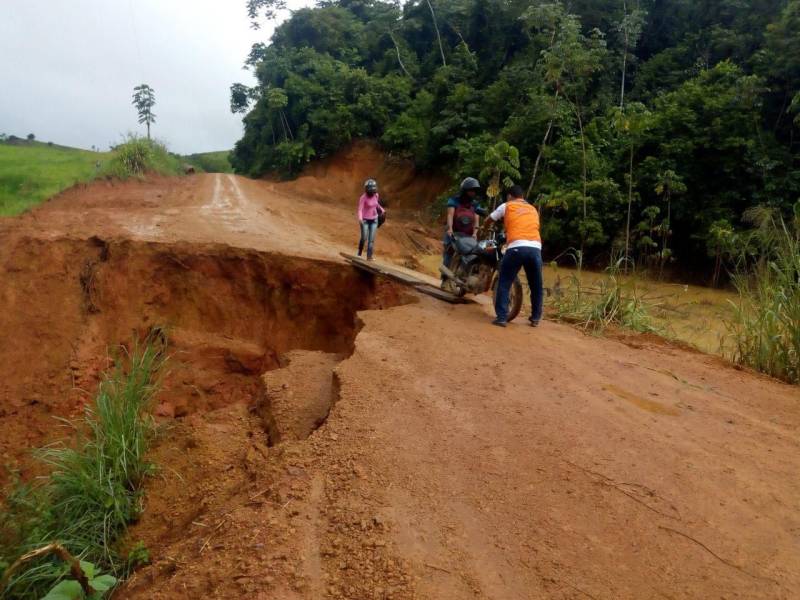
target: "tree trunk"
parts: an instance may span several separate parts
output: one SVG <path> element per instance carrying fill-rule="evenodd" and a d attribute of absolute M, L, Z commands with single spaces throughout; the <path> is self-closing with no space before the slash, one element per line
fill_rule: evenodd
<path fill-rule="evenodd" d="M 402 60 L 399 46 L 391 30 L 388 31 L 389 36 L 392 41 L 394 45 L 396 50 L 397 58 L 399 65 L 406 76 L 413 79 L 409 72 L 407 70 Z"/>
<path fill-rule="evenodd" d="M 430 0 L 426 0 L 430 10 L 437 38 L 443 65 L 446 66 L 446 62 L 445 55 L 443 50 L 443 46 L 439 29 L 434 9 L 432 5 Z"/>
<path fill-rule="evenodd" d="M 580 108 L 576 99 L 575 109 L 581 137 L 582 153 L 582 162 L 583 192 L 582 196 L 583 218 L 584 226 L 588 216 L 587 205 L 588 174 L 587 159 L 587 154 L 585 136 Z M 585 241 L 585 232 L 581 232 L 581 244 L 579 262 L 579 269 L 581 271 L 584 257 Z"/>
<path fill-rule="evenodd" d="M 147 133 L 147 138 L 149 142 L 151 140 L 150 127 L 150 121 L 148 120 L 146 121 Z"/>
<path fill-rule="evenodd" d="M 556 107 L 560 91 L 561 90 L 557 89 L 554 98 L 552 115 L 545 133 L 535 162 L 531 181 L 528 188 L 526 196 L 529 198 L 535 184 L 541 160 L 554 124 Z M 541 214 L 541 204 L 538 208 Z"/>
<path fill-rule="evenodd" d="M 624 111 L 624 103 L 626 76 L 627 58 L 629 47 L 629 34 L 625 20 L 628 16 L 627 11 L 627 3 L 623 0 L 623 10 L 624 14 L 623 21 L 624 46 L 623 53 L 620 99 L 620 111 Z"/>
<path fill-rule="evenodd" d="M 668 239 L 671 228 L 671 195 L 668 188 L 666 194 L 667 207 L 668 207 L 664 230 L 662 233 L 662 247 L 660 259 L 660 269 L 659 278 L 663 279 L 664 264 L 666 259 L 665 253 L 666 253 Z"/>
<path fill-rule="evenodd" d="M 281 118 L 283 122 L 284 124 L 285 122 L 286 131 L 288 131 L 288 138 L 286 139 L 294 139 L 290 124 L 289 125 L 288 119 L 287 119 L 283 110 L 281 110 L 280 113 Z"/>
<path fill-rule="evenodd" d="M 630 150 L 628 197 L 627 216 L 625 246 L 625 267 L 624 272 L 628 274 L 628 267 L 630 260 L 630 233 L 633 193 L 633 174 L 634 152 L 634 146 L 632 142 Z"/>

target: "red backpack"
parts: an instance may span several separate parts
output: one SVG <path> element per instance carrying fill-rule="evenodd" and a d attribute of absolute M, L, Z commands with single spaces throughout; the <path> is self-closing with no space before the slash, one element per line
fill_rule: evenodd
<path fill-rule="evenodd" d="M 474 230 L 475 215 L 476 215 L 473 205 L 471 204 L 459 204 L 455 209 L 453 221 L 453 229 L 454 233 L 459 233 L 470 236 L 473 234 Z"/>

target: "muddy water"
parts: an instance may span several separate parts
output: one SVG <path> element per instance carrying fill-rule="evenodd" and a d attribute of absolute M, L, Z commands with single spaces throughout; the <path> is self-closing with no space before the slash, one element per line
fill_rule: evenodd
<path fill-rule="evenodd" d="M 649 307 L 655 325 L 664 331 L 667 336 L 689 344 L 704 352 L 721 355 L 727 343 L 725 322 L 732 314 L 732 303 L 737 298 L 733 292 L 697 286 L 653 281 L 640 277 L 628 277 L 628 281 L 635 284 Z M 563 286 L 568 284 L 571 277 L 579 277 L 582 286 L 596 287 L 605 274 L 587 271 L 580 273 L 573 269 L 557 268 L 547 264 L 544 270 L 545 287 L 552 288 L 560 277 Z M 417 258 L 423 270 L 433 275 L 438 274 L 440 255 L 424 255 Z M 530 310 L 529 301 L 526 295 L 523 305 L 523 311 Z"/>

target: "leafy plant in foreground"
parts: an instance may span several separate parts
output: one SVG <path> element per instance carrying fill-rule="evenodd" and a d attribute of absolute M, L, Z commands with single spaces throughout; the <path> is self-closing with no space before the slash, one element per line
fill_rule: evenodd
<path fill-rule="evenodd" d="M 116 577 L 106 574 L 100 574 L 96 572 L 96 567 L 92 563 L 85 561 L 80 561 L 80 566 L 92 591 L 88 595 L 79 582 L 73 579 L 65 579 L 56 584 L 47 594 L 42 600 L 100 600 L 105 597 L 106 593 L 113 588 L 117 581 Z"/>
<path fill-rule="evenodd" d="M 138 344 L 121 358 L 100 384 L 95 400 L 87 408 L 82 423 L 74 425 L 73 444 L 58 443 L 42 449 L 37 455 L 51 468 L 49 476 L 34 484 L 20 485 L 9 494 L 0 515 L 0 565 L 6 568 L 24 554 L 56 541 L 71 554 L 117 576 L 125 576 L 129 564 L 120 555 L 116 543 L 127 527 L 141 512 L 141 491 L 144 480 L 154 469 L 144 456 L 155 431 L 149 408 L 158 387 L 158 374 L 164 362 L 163 348 L 152 335 L 144 344 Z M 65 569 L 50 556 L 26 562 L 25 569 L 11 574 L 3 598 L 40 597 L 65 577 Z"/>

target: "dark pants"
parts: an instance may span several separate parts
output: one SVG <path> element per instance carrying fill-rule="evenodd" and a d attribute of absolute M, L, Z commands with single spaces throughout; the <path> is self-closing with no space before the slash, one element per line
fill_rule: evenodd
<path fill-rule="evenodd" d="M 543 310 L 543 286 L 541 249 L 529 247 L 518 247 L 507 251 L 501 263 L 495 309 L 498 320 L 505 321 L 507 320 L 511 287 L 521 268 L 524 268 L 529 285 L 532 308 L 532 321 L 541 321 Z"/>
<path fill-rule="evenodd" d="M 453 255 L 453 249 L 450 247 L 454 237 L 445 232 L 443 239 L 443 258 L 442 263 L 444 266 L 449 268 L 452 261 Z"/>
<path fill-rule="evenodd" d="M 377 219 L 371 219 L 369 220 L 363 220 L 360 224 L 361 235 L 359 243 L 358 256 L 362 255 L 365 243 L 367 246 L 367 257 L 370 258 L 373 256 L 375 238 L 378 225 Z"/>

